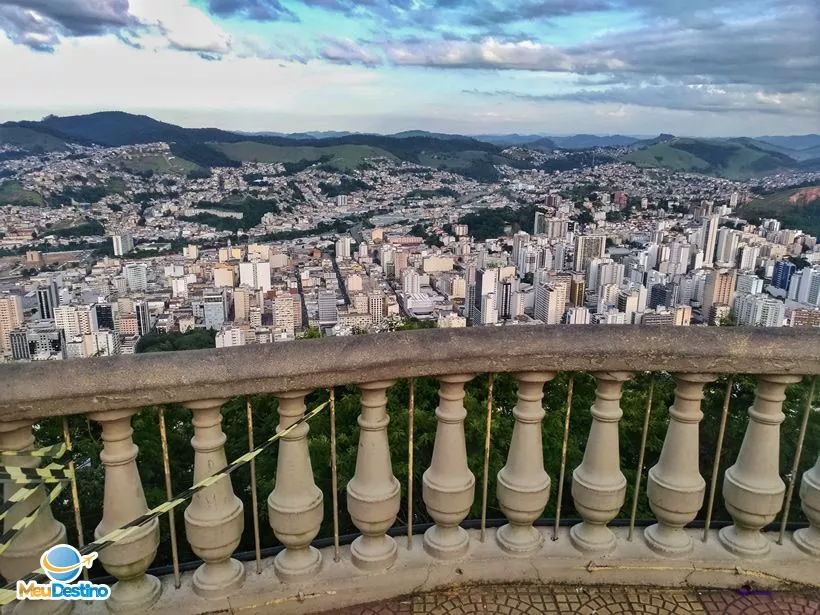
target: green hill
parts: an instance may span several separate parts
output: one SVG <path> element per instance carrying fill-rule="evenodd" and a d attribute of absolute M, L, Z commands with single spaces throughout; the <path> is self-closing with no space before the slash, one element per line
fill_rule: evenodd
<path fill-rule="evenodd" d="M 737 139 L 728 141 L 684 138 L 677 138 L 663 143 L 659 143 L 634 151 L 626 156 L 625 160 L 643 167 L 663 167 L 678 171 L 684 171 L 714 175 L 734 179 L 767 174 L 799 166 L 796 160 L 784 154 L 757 146 L 752 139 Z"/>
<path fill-rule="evenodd" d="M 18 147 L 29 151 L 38 152 L 64 151 L 68 149 L 64 140 L 50 134 L 18 126 L 8 126 L 0 125 L 0 144 L 4 144 Z"/>
<path fill-rule="evenodd" d="M 247 162 L 288 163 L 307 161 L 318 161 L 324 157 L 328 157 L 327 163 L 342 170 L 348 170 L 354 168 L 367 158 L 385 157 L 395 161 L 395 156 L 383 149 L 367 145 L 338 145 L 326 147 L 307 145 L 276 145 L 253 141 L 243 141 L 232 143 L 208 143 L 211 148 L 224 154 L 232 160 Z"/>
<path fill-rule="evenodd" d="M 746 204 L 739 210 L 739 214 L 747 219 L 773 217 L 779 220 L 783 228 L 800 229 L 809 234 L 820 238 L 820 186 L 813 186 L 776 192 Z"/>
<path fill-rule="evenodd" d="M 5 182 L 0 182 L 0 206 L 7 205 L 30 206 L 44 206 L 45 202 L 43 198 L 39 193 L 24 189 L 17 181 L 7 181 Z"/>

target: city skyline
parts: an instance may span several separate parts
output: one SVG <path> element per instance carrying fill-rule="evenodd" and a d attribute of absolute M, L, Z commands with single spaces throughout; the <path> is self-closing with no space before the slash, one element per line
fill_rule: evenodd
<path fill-rule="evenodd" d="M 820 50 L 814 41 L 818 10 L 807 0 L 787 4 L 779 0 L 698 2 L 681 7 L 663 2 L 591 0 L 513 3 L 433 0 L 426 2 L 282 0 L 5 0 L 0 3 L 0 79 L 15 84 L 0 103 L 0 121 L 37 118 L 50 113 L 65 115 L 115 109 L 144 114 L 185 126 L 215 126 L 232 130 L 265 131 L 344 130 L 387 133 L 415 129 L 470 134 L 499 132 L 637 134 L 670 133 L 695 136 L 798 134 L 816 131 L 820 94 Z"/>

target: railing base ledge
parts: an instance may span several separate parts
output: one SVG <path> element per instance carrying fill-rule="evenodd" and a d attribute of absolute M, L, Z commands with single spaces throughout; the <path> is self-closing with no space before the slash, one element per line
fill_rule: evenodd
<path fill-rule="evenodd" d="M 716 588 L 735 588 L 746 585 L 769 590 L 816 586 L 817 559 L 801 552 L 790 538 L 778 546 L 775 534 L 763 534 L 772 543 L 769 555 L 761 560 L 744 560 L 729 553 L 720 544 L 716 531 L 710 532 L 708 542 L 702 542 L 702 530 L 687 530 L 694 540 L 693 552 L 684 560 L 664 557 L 653 552 L 638 532 L 630 543 L 626 540 L 627 528 L 612 528 L 618 541 L 615 552 L 591 558 L 580 553 L 571 545 L 568 528 L 561 528 L 557 541 L 548 540 L 552 532 L 551 528 L 539 527 L 544 536 L 543 546 L 527 559 L 509 555 L 498 545 L 495 528 L 488 530 L 485 542 L 481 544 L 479 530 L 468 530 L 470 540 L 468 554 L 456 560 L 436 561 L 424 551 L 422 535 L 415 536 L 412 549 L 400 544 L 396 563 L 386 571 L 376 573 L 359 570 L 352 562 L 349 547 L 342 547 L 340 562 L 333 562 L 332 547 L 323 552 L 325 564 L 319 573 L 304 582 L 282 583 L 275 574 L 272 559 L 264 560 L 261 574 L 256 574 L 254 561 L 245 563 L 247 576 L 243 589 L 228 597 L 208 601 L 192 593 L 191 572 L 183 575 L 181 589 L 174 589 L 171 575 L 163 578 L 163 594 L 150 612 L 180 615 L 199 615 L 224 611 L 244 614 L 276 612 L 281 615 L 304 615 L 416 593 L 429 592 L 446 586 L 495 582 L 561 584 L 577 586 L 604 585 Z M 107 611 L 102 603 L 78 603 L 74 612 L 101 615 Z"/>

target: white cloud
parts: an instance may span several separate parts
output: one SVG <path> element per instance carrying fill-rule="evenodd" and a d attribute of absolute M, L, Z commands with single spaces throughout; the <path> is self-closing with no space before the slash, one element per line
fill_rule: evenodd
<path fill-rule="evenodd" d="M 232 48 L 231 36 L 210 19 L 207 14 L 191 5 L 187 0 L 131 0 L 131 12 L 145 24 L 156 29 L 157 35 L 144 37 L 140 41 L 143 45 L 155 47 L 163 40 L 172 47 L 179 50 L 221 55 L 228 53 Z"/>

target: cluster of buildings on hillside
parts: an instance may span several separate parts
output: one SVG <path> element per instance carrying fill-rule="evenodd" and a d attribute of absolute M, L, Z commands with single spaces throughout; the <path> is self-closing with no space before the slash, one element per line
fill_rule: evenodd
<path fill-rule="evenodd" d="M 820 250 L 815 239 L 769 218 L 756 227 L 732 216 L 733 196 L 723 205 L 701 200 L 685 218 L 655 219 L 635 226 L 627 244 L 615 244 L 605 222 L 588 232 L 574 219 L 577 206 L 551 197 L 535 215 L 533 235 L 523 231 L 484 241 L 473 240 L 466 224 L 452 224 L 441 237 L 442 247 L 427 246 L 422 238 L 376 228 L 357 231 L 358 242 L 349 233 L 309 246 L 251 243 L 204 250 L 193 244 L 174 255 L 129 261 L 134 239 L 125 232 L 112 238 L 117 256 L 101 258 L 89 266 L 77 262 L 21 280 L 0 296 L 0 356 L 6 360 L 65 359 L 133 353 L 140 338 L 151 332 L 186 332 L 195 329 L 213 330 L 218 347 L 292 341 L 310 328 L 331 336 L 388 331 L 407 319 L 428 320 L 440 327 L 552 324 L 602 324 L 685 325 L 820 326 Z M 625 207 L 625 199 L 615 194 L 614 207 Z M 37 262 L 36 253 L 26 261 Z"/>

